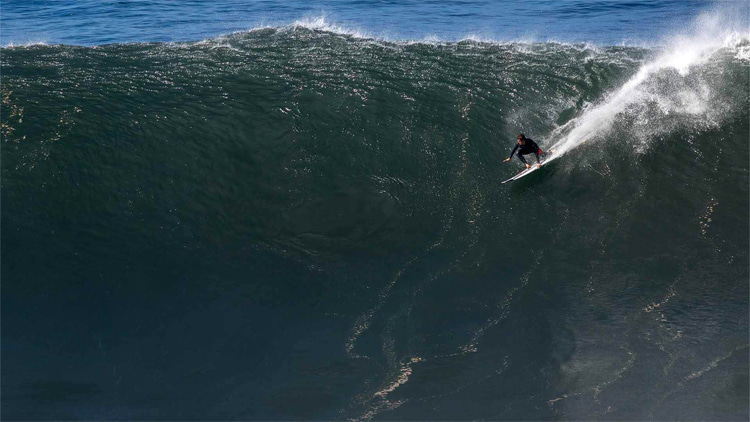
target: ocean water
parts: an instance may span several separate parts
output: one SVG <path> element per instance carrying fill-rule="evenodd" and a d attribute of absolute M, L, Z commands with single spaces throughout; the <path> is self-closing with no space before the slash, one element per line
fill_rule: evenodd
<path fill-rule="evenodd" d="M 731 0 L 720 2 L 701 0 L 642 0 L 626 1 L 598 0 L 528 1 L 448 0 L 410 1 L 354 0 L 270 1 L 223 0 L 215 1 L 186 0 L 177 2 L 169 0 L 102 1 L 98 0 L 5 0 L 0 18 L 3 46 L 39 43 L 93 46 L 112 43 L 193 41 L 216 37 L 234 32 L 265 27 L 276 28 L 296 23 L 315 29 L 395 41 L 456 41 L 467 38 L 500 41 L 542 41 L 555 40 L 613 45 L 626 44 L 651 45 L 703 12 L 717 7 L 730 8 L 736 13 L 748 13 Z"/>
<path fill-rule="evenodd" d="M 365 1 L 275 2 L 61 1 L 4 1 L 0 6 L 1 108 L 1 226 L 2 420 L 749 420 L 750 286 L 750 7 L 747 2 L 663 1 Z M 561 157 L 519 182 L 500 184 L 523 167 L 517 160 L 502 164 L 520 131 Z"/>

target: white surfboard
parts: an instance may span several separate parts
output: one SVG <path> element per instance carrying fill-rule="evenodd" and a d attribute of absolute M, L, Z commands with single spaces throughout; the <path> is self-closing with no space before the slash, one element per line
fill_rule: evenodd
<path fill-rule="evenodd" d="M 507 180 L 503 181 L 502 184 L 516 180 L 528 175 L 541 168 L 547 163 L 551 162 L 559 156 L 553 152 L 548 152 L 545 157 L 540 160 L 541 167 L 537 167 L 536 163 L 532 164 L 530 168 L 524 170 Z"/>

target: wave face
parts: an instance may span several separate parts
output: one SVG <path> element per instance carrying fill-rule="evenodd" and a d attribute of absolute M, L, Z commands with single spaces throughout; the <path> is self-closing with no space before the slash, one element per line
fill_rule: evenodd
<path fill-rule="evenodd" d="M 694 38 L 663 49 L 536 43 L 392 43 L 294 25 L 250 31 L 196 43 L 107 45 L 93 48 L 36 45 L 3 49 L 2 153 L 3 417 L 11 419 L 454 419 L 663 419 L 748 419 L 748 141 L 750 108 L 748 38 L 740 35 L 702 42 Z M 520 169 L 519 161 L 503 164 L 519 131 L 563 155 L 544 169 L 511 185 L 499 184 Z"/>

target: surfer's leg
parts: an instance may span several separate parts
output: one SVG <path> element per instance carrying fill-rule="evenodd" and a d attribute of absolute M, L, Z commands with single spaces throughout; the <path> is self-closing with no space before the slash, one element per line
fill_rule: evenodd
<path fill-rule="evenodd" d="M 520 161 L 525 164 L 528 164 L 522 154 L 520 152 L 516 154 Z"/>

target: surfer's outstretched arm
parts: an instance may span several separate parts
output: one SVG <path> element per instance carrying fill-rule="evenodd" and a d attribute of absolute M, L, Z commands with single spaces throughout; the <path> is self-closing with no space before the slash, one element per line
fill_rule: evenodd
<path fill-rule="evenodd" d="M 519 147 L 519 144 L 516 144 L 510 154 L 508 158 L 508 160 L 510 160 L 516 152 L 516 151 Z"/>
<path fill-rule="evenodd" d="M 510 154 L 508 158 L 503 161 L 503 162 L 507 162 L 511 160 L 511 159 L 520 145 L 516 144 Z M 525 164 L 525 162 L 522 157 L 521 159 Z M 519 156 L 520 157 L 521 157 L 520 153 Z"/>

